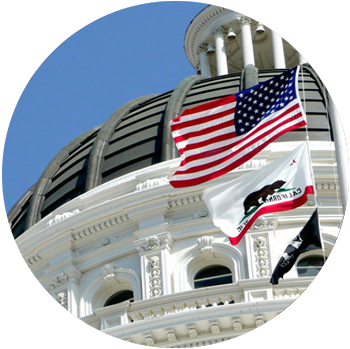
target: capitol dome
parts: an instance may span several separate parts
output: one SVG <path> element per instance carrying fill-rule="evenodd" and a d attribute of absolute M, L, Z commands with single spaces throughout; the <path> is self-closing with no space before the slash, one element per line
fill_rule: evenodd
<path fill-rule="evenodd" d="M 310 284 L 333 248 L 344 213 L 343 180 L 336 145 L 343 137 L 338 133 L 337 116 L 329 95 L 315 71 L 293 47 L 265 26 L 239 13 L 215 6 L 208 6 L 193 19 L 186 31 L 184 45 L 186 54 L 194 69 L 194 74 L 186 78 L 170 91 L 155 95 L 142 96 L 119 107 L 104 123 L 86 132 L 69 143 L 53 158 L 35 184 L 21 197 L 7 215 L 14 238 L 30 269 L 53 298 L 70 312 L 89 325 L 112 336 L 134 343 L 160 347 L 183 347 L 213 344 L 242 335 L 272 319 L 293 302 Z M 297 65 L 301 66 L 299 76 L 299 93 L 307 118 L 307 126 L 283 134 L 255 157 L 225 177 L 196 187 L 176 189 L 169 184 L 169 179 L 179 164 L 179 157 L 168 124 L 186 109 L 236 93 L 265 81 Z M 304 139 L 307 130 L 319 203 L 323 251 L 308 251 L 298 259 L 294 269 L 275 287 L 269 283 L 273 269 L 291 238 L 297 234 L 315 209 L 315 203 L 311 200 L 298 209 L 264 216 L 257 221 L 237 246 L 231 246 L 227 236 L 215 227 L 203 199 L 203 190 L 213 184 L 233 179 L 262 167 L 292 150 Z"/>

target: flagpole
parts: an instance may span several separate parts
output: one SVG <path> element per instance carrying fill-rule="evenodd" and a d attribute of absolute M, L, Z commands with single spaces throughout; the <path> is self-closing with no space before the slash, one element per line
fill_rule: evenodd
<path fill-rule="evenodd" d="M 306 141 L 308 154 L 310 170 L 314 191 L 315 206 L 317 211 L 318 211 L 318 202 L 315 177 L 312 164 L 312 160 L 310 146 L 309 139 L 308 126 L 307 121 L 305 126 L 306 132 Z M 302 65 L 298 65 L 301 69 L 302 85 L 304 101 L 303 106 L 306 117 L 306 102 L 305 91 L 304 82 L 303 69 Z M 326 260 L 324 244 L 321 232 L 320 230 L 320 238 L 323 256 L 325 264 Z M 318 224 L 321 228 L 319 214 L 317 216 L 318 220 Z"/>

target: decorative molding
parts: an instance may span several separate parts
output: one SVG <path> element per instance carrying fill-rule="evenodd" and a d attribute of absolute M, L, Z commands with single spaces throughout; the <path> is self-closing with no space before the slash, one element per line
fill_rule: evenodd
<path fill-rule="evenodd" d="M 203 202 L 202 193 L 198 193 L 196 194 L 189 195 L 187 196 L 177 197 L 172 199 L 168 201 L 169 208 L 181 207 L 184 206 L 196 203 L 200 203 Z"/>
<path fill-rule="evenodd" d="M 54 218 L 48 221 L 47 226 L 51 226 L 60 222 L 79 213 L 81 211 L 78 209 L 76 209 L 70 212 L 64 212 L 66 213 L 56 215 Z"/>
<path fill-rule="evenodd" d="M 36 253 L 31 256 L 32 257 L 27 258 L 27 263 L 31 265 L 33 265 L 41 261 L 42 259 L 42 257 L 37 253 Z"/>
<path fill-rule="evenodd" d="M 105 264 L 102 268 L 101 266 L 101 271 L 104 280 L 110 283 L 111 282 L 117 282 L 117 278 L 116 273 L 117 266 L 113 263 L 108 263 L 110 264 Z"/>
<path fill-rule="evenodd" d="M 172 328 L 167 328 L 169 329 L 165 329 L 166 333 L 167 340 L 170 342 L 173 342 L 177 340 L 177 338 L 175 332 Z"/>
<path fill-rule="evenodd" d="M 316 189 L 317 190 L 337 190 L 338 188 L 337 183 L 335 182 L 317 182 L 315 183 Z"/>
<path fill-rule="evenodd" d="M 194 323 L 192 323 L 187 325 L 188 333 L 188 334 L 190 338 L 196 338 L 198 335 L 198 333 L 196 329 L 195 330 L 195 326 Z"/>
<path fill-rule="evenodd" d="M 241 26 L 246 25 L 246 24 L 251 25 L 252 21 L 251 18 L 247 17 L 249 16 L 242 15 L 240 19 L 239 20 L 241 24 Z"/>
<path fill-rule="evenodd" d="M 278 225 L 278 221 L 277 216 L 272 216 L 274 217 L 270 217 L 264 218 L 266 217 L 260 217 L 255 220 L 250 229 L 250 230 L 254 230 L 273 229 L 273 230 L 277 229 Z"/>
<path fill-rule="evenodd" d="M 206 52 L 208 48 L 208 44 L 209 45 L 206 41 L 205 43 L 201 43 L 197 48 L 196 53 L 198 55 L 203 52 Z"/>
<path fill-rule="evenodd" d="M 205 259 L 209 259 L 213 257 L 213 244 L 214 238 L 211 236 L 204 236 L 200 238 L 198 238 L 198 245 L 205 258 Z"/>
<path fill-rule="evenodd" d="M 275 289 L 273 290 L 273 294 L 274 298 L 279 298 L 277 299 L 286 298 L 295 298 L 299 296 L 305 289 L 305 288 L 285 288 L 281 289 Z"/>
<path fill-rule="evenodd" d="M 111 243 L 111 239 L 109 238 L 105 238 L 101 240 L 100 240 L 98 244 L 98 247 L 103 247 L 109 245 Z"/>
<path fill-rule="evenodd" d="M 231 319 L 234 332 L 235 331 L 239 331 L 243 329 L 243 326 L 241 322 L 240 317 L 232 317 Z"/>
<path fill-rule="evenodd" d="M 260 236 L 259 236 L 254 239 L 254 244 L 255 260 L 257 276 L 260 278 L 264 278 L 268 276 L 269 274 L 268 250 L 267 245 L 267 241 L 266 237 Z"/>
<path fill-rule="evenodd" d="M 114 226 L 128 222 L 130 220 L 129 216 L 125 213 L 121 213 L 109 219 L 104 220 L 87 227 L 77 232 L 73 232 L 72 235 L 73 240 L 78 240 L 94 234 L 95 233 Z"/>
<path fill-rule="evenodd" d="M 68 309 L 68 300 L 67 291 L 62 291 L 56 294 L 57 298 L 57 301 L 66 309 Z"/>
<path fill-rule="evenodd" d="M 62 285 L 67 282 L 68 282 L 69 278 L 69 277 L 65 272 L 61 272 L 57 274 L 53 280 L 51 281 L 54 283 L 49 285 L 53 288 L 53 289 L 58 287 Z"/>
<path fill-rule="evenodd" d="M 161 266 L 160 257 L 158 256 L 147 257 L 150 269 L 149 274 L 150 295 L 152 299 L 153 298 L 160 296 L 162 294 L 161 275 Z"/>
<path fill-rule="evenodd" d="M 210 331 L 214 334 L 219 334 L 221 331 L 221 329 L 219 325 L 218 320 L 211 320 L 209 325 L 210 327 Z"/>
<path fill-rule="evenodd" d="M 209 216 L 209 211 L 207 210 L 202 210 L 198 212 L 197 217 L 198 218 L 200 219 L 205 218 Z"/>
<path fill-rule="evenodd" d="M 223 34 L 225 34 L 227 32 L 224 27 L 220 26 L 216 26 L 211 32 L 212 35 Z"/>
<path fill-rule="evenodd" d="M 136 185 L 136 190 L 139 191 L 151 188 L 156 187 L 163 185 L 169 184 L 169 181 L 167 177 L 162 177 L 160 178 L 152 179 L 148 179 L 145 181 Z"/>
<path fill-rule="evenodd" d="M 136 244 L 137 249 L 140 254 L 151 251 L 155 251 L 160 249 L 162 248 L 166 248 L 170 249 L 173 243 L 173 241 L 168 231 L 164 233 L 158 234 L 157 236 L 153 236 L 135 241 L 134 242 L 135 246 Z"/>
<path fill-rule="evenodd" d="M 143 335 L 145 339 L 145 343 L 147 346 L 151 346 L 155 344 L 155 341 L 152 336 L 150 332 L 146 332 L 148 333 L 144 333 Z"/>
<path fill-rule="evenodd" d="M 256 327 L 258 327 L 262 326 L 265 322 L 263 315 L 255 315 L 255 321 Z"/>

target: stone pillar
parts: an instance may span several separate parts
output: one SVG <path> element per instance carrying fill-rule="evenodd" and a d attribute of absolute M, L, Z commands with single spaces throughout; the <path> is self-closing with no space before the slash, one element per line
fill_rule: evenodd
<path fill-rule="evenodd" d="M 171 280 L 169 269 L 171 245 L 172 245 L 172 238 L 168 232 L 163 232 L 156 235 L 140 239 L 134 242 L 137 247 L 141 259 L 142 289 L 143 299 L 148 299 L 172 293 Z"/>
<path fill-rule="evenodd" d="M 286 68 L 284 52 L 282 37 L 273 31 L 272 32 L 272 45 L 273 49 L 274 65 L 275 69 L 282 69 Z"/>
<path fill-rule="evenodd" d="M 217 75 L 219 76 L 228 74 L 227 56 L 226 51 L 224 37 L 224 29 L 221 27 L 217 27 L 219 28 L 214 29 L 213 33 L 215 40 L 215 51 L 217 67 Z"/>
<path fill-rule="evenodd" d="M 252 37 L 251 32 L 251 19 L 245 16 L 242 16 L 240 20 L 241 24 L 242 43 L 244 68 L 249 65 L 255 65 L 254 53 Z"/>
<path fill-rule="evenodd" d="M 200 65 L 201 75 L 204 76 L 211 77 L 210 65 L 209 58 L 206 52 L 207 48 L 207 44 L 204 44 L 200 45 L 197 52 L 198 52 L 200 59 Z"/>

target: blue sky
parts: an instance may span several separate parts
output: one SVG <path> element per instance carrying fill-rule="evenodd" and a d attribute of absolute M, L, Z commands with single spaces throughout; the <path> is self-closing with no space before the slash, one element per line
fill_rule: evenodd
<path fill-rule="evenodd" d="M 26 190 L 30 188 L 38 179 L 51 159 L 69 142 L 84 132 L 105 122 L 118 107 L 132 99 L 154 93 L 161 93 L 174 89 L 185 77 L 197 73 L 188 61 L 183 47 L 185 32 L 192 19 L 207 5 L 203 3 L 185 2 L 159 2 L 136 6 L 121 10 L 101 18 L 81 29 L 66 40 L 46 59 L 30 79 L 18 102 L 11 120 L 5 143 L 3 159 L 3 191 L 6 210 L 8 212 Z"/>

